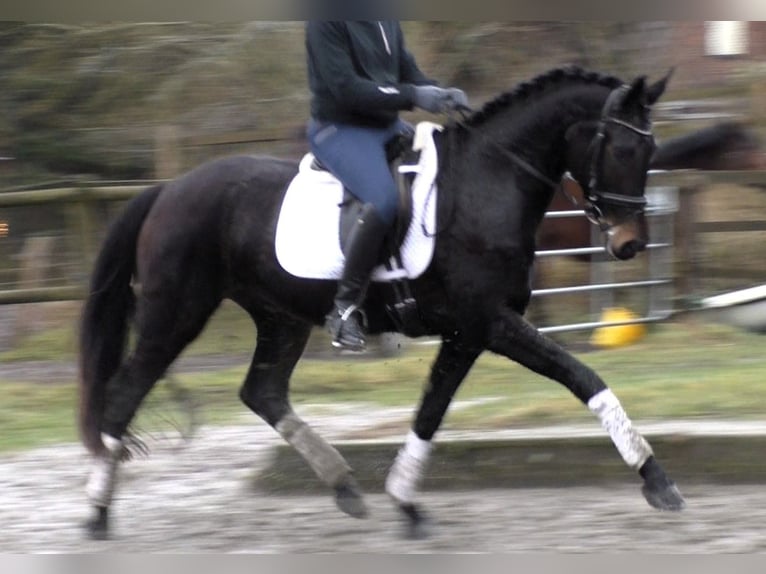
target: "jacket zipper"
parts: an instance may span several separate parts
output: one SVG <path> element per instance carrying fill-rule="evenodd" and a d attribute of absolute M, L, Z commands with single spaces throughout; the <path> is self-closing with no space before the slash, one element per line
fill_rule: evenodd
<path fill-rule="evenodd" d="M 391 49 L 388 40 L 383 26 L 381 21 L 377 21 L 378 24 L 384 44 L 385 44 L 385 48 L 388 55 L 392 55 Z"/>

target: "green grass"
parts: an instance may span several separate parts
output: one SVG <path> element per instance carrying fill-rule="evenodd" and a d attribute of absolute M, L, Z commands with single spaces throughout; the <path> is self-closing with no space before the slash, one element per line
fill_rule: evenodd
<path fill-rule="evenodd" d="M 67 361 L 74 360 L 76 349 L 76 333 L 71 326 L 57 326 L 25 336 L 21 344 L 9 350 L 0 353 L 0 362 L 43 361 Z"/>
<path fill-rule="evenodd" d="M 763 419 L 766 408 L 763 380 L 766 372 L 766 337 L 737 331 L 726 327 L 686 321 L 655 326 L 640 343 L 617 349 L 575 354 L 596 370 L 616 393 L 633 420 L 692 419 Z M 443 428 L 503 428 L 593 421 L 592 416 L 566 389 L 498 356 L 486 354 L 479 359 L 456 396 L 456 400 L 492 397 L 490 402 L 449 412 Z M 298 409 L 309 404 L 335 404 L 349 402 L 415 408 L 437 349 L 433 346 L 412 345 L 399 357 L 382 359 L 302 360 L 294 372 L 290 397 Z M 18 382 L 3 382 L 3 400 L 0 404 L 0 451 L 24 449 L 39 445 L 76 440 L 75 419 L 76 389 L 74 383 L 47 384 Z M 256 420 L 237 399 L 237 391 L 248 367 L 243 364 L 216 371 L 174 375 L 198 406 L 202 424 L 237 424 Z M 169 397 L 169 385 L 160 384 L 147 402 L 137 423 L 144 430 L 162 432 L 185 420 Z M 200 350 L 212 343 L 201 342 Z"/>
<path fill-rule="evenodd" d="M 71 442 L 77 439 L 74 418 L 76 407 L 76 393 L 73 385 L 44 385 L 19 382 L 3 382 L 0 386 L 4 397 L 0 402 L 0 451 L 20 450 L 54 443 Z"/>
<path fill-rule="evenodd" d="M 763 418 L 766 413 L 766 393 L 762 392 L 766 361 L 766 337 L 738 332 L 728 328 L 681 323 L 656 327 L 648 337 L 638 344 L 621 349 L 600 351 L 579 356 L 583 361 L 596 370 L 618 396 L 632 418 L 638 420 L 692 418 Z M 514 365 L 507 376 L 495 357 L 479 364 L 474 372 L 485 386 L 487 380 L 504 379 L 513 390 L 504 392 L 502 401 L 484 407 L 462 411 L 454 417 L 453 424 L 469 427 L 479 424 L 500 427 L 520 425 L 590 421 L 591 415 L 562 388 Z M 465 386 L 469 391 L 472 385 L 468 381 Z"/>
<path fill-rule="evenodd" d="M 62 361 L 75 361 L 77 349 L 77 322 L 79 318 L 79 304 L 74 304 L 50 312 L 49 327 L 25 335 L 10 349 L 0 353 L 0 362 L 30 361 L 35 360 Z M 233 354 L 250 353 L 255 346 L 255 329 L 252 321 L 247 314 L 233 303 L 226 301 L 209 322 L 201 336 L 185 350 L 184 356 L 193 356 L 215 354 Z"/>

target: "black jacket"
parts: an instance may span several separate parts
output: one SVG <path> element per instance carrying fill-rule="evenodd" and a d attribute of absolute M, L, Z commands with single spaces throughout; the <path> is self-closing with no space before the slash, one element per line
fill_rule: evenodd
<path fill-rule="evenodd" d="M 420 71 L 412 55 L 406 48 L 401 29 L 397 21 L 311 21 L 306 24 L 306 43 L 309 85 L 312 93 L 311 114 L 316 120 L 375 126 L 386 126 L 396 119 L 399 111 L 412 109 L 414 104 L 414 85 L 436 84 Z"/>

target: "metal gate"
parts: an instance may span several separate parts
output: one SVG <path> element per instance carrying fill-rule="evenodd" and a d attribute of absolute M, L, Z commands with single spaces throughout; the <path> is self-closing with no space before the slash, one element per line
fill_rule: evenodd
<path fill-rule="evenodd" d="M 552 297 L 557 295 L 586 292 L 590 294 L 590 321 L 538 327 L 541 332 L 550 333 L 590 330 L 598 327 L 657 322 L 668 318 L 673 313 L 673 253 L 674 219 L 679 207 L 679 188 L 671 186 L 656 186 L 646 188 L 647 207 L 646 212 L 650 242 L 647 246 L 645 276 L 638 279 L 620 280 L 620 263 L 609 260 L 605 248 L 597 245 L 601 240 L 600 233 L 596 226 L 592 226 L 591 247 L 536 251 L 537 258 L 590 255 L 590 283 L 532 290 L 532 297 Z M 647 289 L 647 303 L 637 318 L 618 322 L 606 322 L 598 320 L 604 309 L 613 306 L 615 292 L 629 289 Z M 586 217 L 582 210 L 549 211 L 545 218 Z"/>

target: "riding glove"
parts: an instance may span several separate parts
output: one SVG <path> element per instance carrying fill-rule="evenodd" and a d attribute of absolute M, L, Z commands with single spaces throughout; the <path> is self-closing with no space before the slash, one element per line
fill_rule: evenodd
<path fill-rule="evenodd" d="M 457 88 L 448 88 L 446 89 L 434 86 L 427 85 L 425 86 L 414 86 L 415 92 L 414 102 L 415 106 L 432 113 L 440 113 L 456 109 L 459 107 L 467 106 L 468 102 L 466 95 L 463 91 Z"/>

